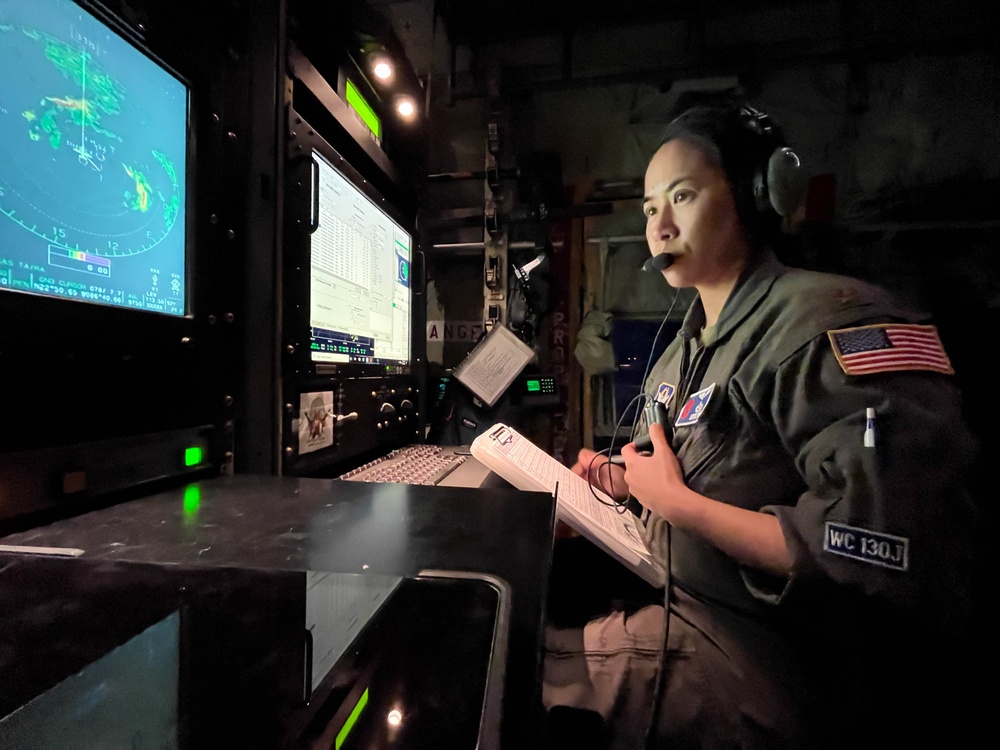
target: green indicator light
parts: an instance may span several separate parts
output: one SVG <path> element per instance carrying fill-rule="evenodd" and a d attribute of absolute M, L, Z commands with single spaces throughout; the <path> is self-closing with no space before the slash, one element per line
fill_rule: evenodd
<path fill-rule="evenodd" d="M 184 491 L 184 509 L 185 515 L 189 515 L 197 513 L 200 503 L 200 487 L 197 485 L 188 485 Z"/>
<path fill-rule="evenodd" d="M 361 118 L 377 138 L 381 138 L 381 124 L 379 119 L 372 108 L 365 100 L 355 85 L 349 79 L 346 83 L 346 100 L 348 104 Z"/>
<path fill-rule="evenodd" d="M 541 388 L 539 380 L 528 380 L 526 382 L 527 390 L 531 392 L 540 391 Z"/>
<path fill-rule="evenodd" d="M 366 688 L 341 730 L 337 734 L 335 742 L 335 750 L 340 750 L 354 726 L 362 711 L 366 705 L 368 700 L 369 689 Z"/>
<path fill-rule="evenodd" d="M 184 458 L 185 466 L 187 467 L 196 466 L 202 463 L 203 459 L 203 449 L 200 447 L 194 446 L 196 447 L 189 447 L 185 449 Z"/>

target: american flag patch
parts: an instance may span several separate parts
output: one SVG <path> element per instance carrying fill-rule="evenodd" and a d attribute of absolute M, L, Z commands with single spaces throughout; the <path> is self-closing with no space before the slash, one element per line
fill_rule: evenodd
<path fill-rule="evenodd" d="M 827 331 L 833 350 L 844 372 L 849 375 L 864 375 L 890 371 L 929 370 L 947 374 L 954 374 L 954 370 L 942 344 L 935 326 L 910 324 L 881 324 Z"/>

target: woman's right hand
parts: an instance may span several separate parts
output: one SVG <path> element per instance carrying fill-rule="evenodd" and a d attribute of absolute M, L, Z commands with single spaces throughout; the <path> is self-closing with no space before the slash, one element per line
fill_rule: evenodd
<path fill-rule="evenodd" d="M 625 470 L 624 466 L 611 463 L 606 456 L 587 448 L 582 448 L 578 455 L 577 461 L 571 468 L 573 473 L 585 479 L 594 486 L 602 490 L 616 500 L 625 500 L 629 494 L 629 490 L 624 478 Z"/>

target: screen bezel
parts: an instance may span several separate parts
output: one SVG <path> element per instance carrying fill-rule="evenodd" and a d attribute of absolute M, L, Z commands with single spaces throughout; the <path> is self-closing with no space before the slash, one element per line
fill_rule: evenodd
<path fill-rule="evenodd" d="M 36 292 L 8 289 L 0 289 L 0 298 L 7 313 L 17 319 L 35 321 L 43 332 L 56 330 L 78 341 L 99 338 L 107 343 L 110 331 L 119 331 L 130 336 L 133 331 L 142 330 L 146 339 L 155 339 L 161 335 L 190 335 L 196 311 L 195 224 L 194 210 L 197 179 L 195 173 L 197 144 L 194 111 L 194 82 L 168 63 L 149 46 L 138 32 L 97 0 L 67 0 L 91 15 L 110 32 L 184 86 L 186 99 L 185 134 L 184 224 L 182 228 L 184 240 L 184 315 L 86 300 L 70 299 Z"/>
<path fill-rule="evenodd" d="M 286 257 L 290 274 L 286 290 L 286 329 L 292 333 L 288 339 L 299 359 L 299 369 L 316 376 L 335 375 L 342 377 L 383 376 L 387 374 L 409 374 L 415 362 L 414 303 L 414 260 L 418 250 L 418 235 L 414 225 L 386 195 L 373 185 L 371 180 L 345 159 L 339 151 L 293 110 L 291 114 L 293 124 L 291 146 L 292 177 L 303 189 L 289 191 L 288 196 L 297 198 L 299 204 L 285 207 L 296 231 L 288 235 L 290 252 Z M 311 264 L 313 179 L 310 166 L 313 152 L 318 153 L 341 175 L 390 219 L 410 235 L 409 334 L 408 352 L 406 362 L 378 363 L 313 361 L 311 357 Z M 305 300 L 307 304 L 296 304 L 297 300 Z"/>

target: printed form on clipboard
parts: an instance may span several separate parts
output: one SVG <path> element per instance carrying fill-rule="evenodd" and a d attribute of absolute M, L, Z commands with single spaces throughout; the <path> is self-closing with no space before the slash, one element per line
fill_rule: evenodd
<path fill-rule="evenodd" d="M 650 554 L 645 545 L 635 517 L 631 512 L 619 513 L 608 495 L 589 484 L 507 425 L 498 423 L 475 439 L 470 450 L 476 459 L 521 490 L 549 492 L 556 496 L 558 518 L 625 565 L 653 586 L 660 587 L 664 585 L 663 565 Z"/>
<path fill-rule="evenodd" d="M 455 369 L 454 376 L 488 406 L 492 407 L 535 355 L 534 351 L 505 326 L 497 324 L 483 340 L 478 343 L 462 363 Z"/>

